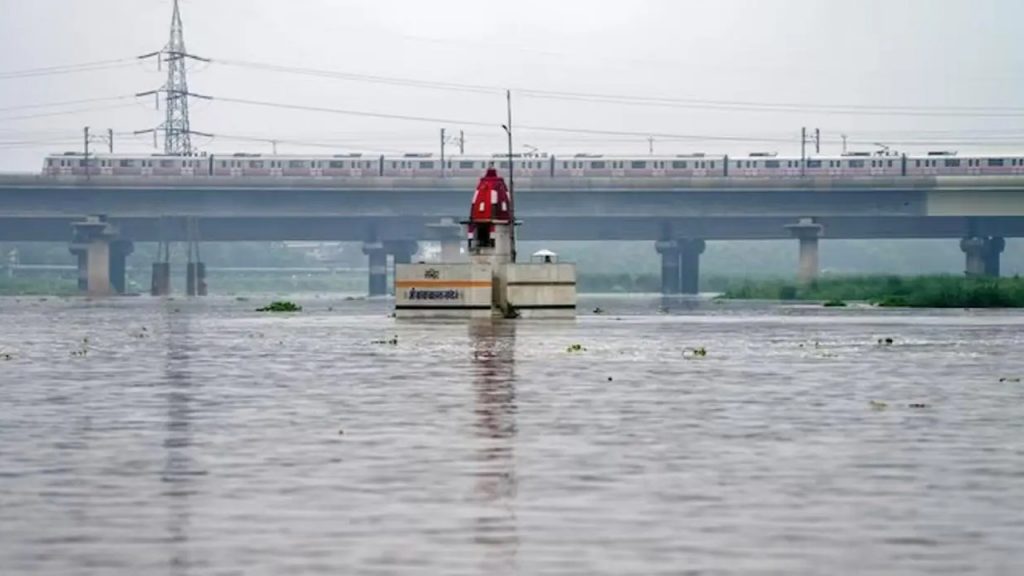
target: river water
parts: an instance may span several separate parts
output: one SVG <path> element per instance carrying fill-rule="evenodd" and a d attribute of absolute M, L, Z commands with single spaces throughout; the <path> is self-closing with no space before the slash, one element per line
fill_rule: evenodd
<path fill-rule="evenodd" d="M 251 311 L 264 302 L 134 298 L 94 302 L 78 299 L 0 299 L 0 573 L 5 575 L 410 574 L 1018 574 L 1024 567 L 1024 320 L 1017 312 L 921 312 L 670 302 L 641 298 L 589 299 L 576 322 L 408 323 L 388 319 L 389 303 L 303 298 L 300 315 L 267 315 Z"/>

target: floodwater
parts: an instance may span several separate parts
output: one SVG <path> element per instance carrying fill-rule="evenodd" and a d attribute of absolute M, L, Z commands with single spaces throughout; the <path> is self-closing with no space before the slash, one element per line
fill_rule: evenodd
<path fill-rule="evenodd" d="M 1014 312 L 917 312 L 672 302 L 666 315 L 655 298 L 584 300 L 579 321 L 482 324 L 397 322 L 388 318 L 388 303 L 303 298 L 301 315 L 255 314 L 256 301 L 129 298 L 106 301 L 0 298 L 0 573 L 6 575 L 409 574 L 1021 574 L 1024 562 L 1024 315 Z"/>

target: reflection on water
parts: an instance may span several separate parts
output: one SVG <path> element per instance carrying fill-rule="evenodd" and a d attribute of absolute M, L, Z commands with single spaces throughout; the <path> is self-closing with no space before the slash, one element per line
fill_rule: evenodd
<path fill-rule="evenodd" d="M 516 438 L 515 339 L 516 324 L 512 322 L 472 322 L 469 327 L 469 335 L 473 353 L 473 381 L 476 405 L 475 410 L 475 430 L 480 444 L 476 475 L 476 494 L 482 506 L 477 521 L 475 541 L 486 548 L 488 562 L 483 573 L 514 573 L 519 540 L 516 526 L 515 501 L 516 493 L 515 442 Z"/>
<path fill-rule="evenodd" d="M 170 574 L 175 575 L 189 574 L 189 533 L 191 518 L 192 495 L 198 490 L 197 479 L 201 473 L 192 453 L 193 437 L 191 427 L 194 397 L 194 384 L 189 365 L 192 344 L 189 331 L 190 315 L 168 314 L 165 327 L 167 348 L 164 380 L 161 388 L 167 404 L 166 435 L 163 443 L 165 461 L 160 477 L 165 487 L 161 494 L 167 505 L 167 524 Z"/>
<path fill-rule="evenodd" d="M 1017 312 L 830 310 L 801 306 L 732 305 L 689 298 L 583 300 L 580 320 L 566 322 L 420 323 L 389 320 L 388 302 L 302 301 L 304 313 L 284 316 L 255 314 L 255 305 L 229 299 L 167 303 L 154 299 L 18 301 L 0 298 L 0 352 L 0 424 L 0 576 L 275 574 L 652 574 L 656 573 L 972 575 L 1024 573 L 1024 520 L 1017 503 L 1024 500 L 1024 314 Z"/>

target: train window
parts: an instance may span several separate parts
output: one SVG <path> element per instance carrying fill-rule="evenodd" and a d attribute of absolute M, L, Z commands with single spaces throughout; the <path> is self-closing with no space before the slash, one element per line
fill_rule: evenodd
<path fill-rule="evenodd" d="M 173 168 L 174 166 L 174 161 L 172 160 L 161 160 L 159 164 L 159 167 L 164 168 Z"/>
<path fill-rule="evenodd" d="M 340 161 L 329 161 L 328 166 L 331 169 L 343 169 L 344 167 L 344 162 Z"/>
<path fill-rule="evenodd" d="M 959 167 L 960 165 L 960 160 L 958 159 L 946 159 L 944 162 L 945 167 L 949 168 L 950 167 Z"/>
<path fill-rule="evenodd" d="M 433 169 L 434 167 L 434 162 L 432 161 L 421 161 L 419 164 L 419 168 L 424 170 L 429 169 Z"/>
<path fill-rule="evenodd" d="M 711 161 L 710 164 L 710 168 L 713 169 L 714 169 L 716 164 L 715 161 Z"/>
<path fill-rule="evenodd" d="M 893 166 L 893 161 L 891 160 L 890 159 L 887 163 L 887 167 L 890 168 L 894 167 Z"/>
<path fill-rule="evenodd" d="M 646 168 L 646 161 L 632 161 L 631 164 L 631 168 L 634 169 L 642 169 Z"/>
<path fill-rule="evenodd" d="M 687 169 L 688 165 L 687 161 L 673 161 L 672 166 L 673 169 Z"/>
<path fill-rule="evenodd" d="M 1000 167 L 1004 166 L 1004 160 L 1000 158 L 990 158 L 987 163 L 989 167 Z"/>
<path fill-rule="evenodd" d="M 300 160 L 293 160 L 288 162 L 288 168 L 294 169 L 298 169 L 305 168 L 306 166 L 305 162 Z"/>
<path fill-rule="evenodd" d="M 590 164 L 590 168 L 593 169 L 605 169 L 605 162 L 601 161 L 592 161 Z"/>
<path fill-rule="evenodd" d="M 765 161 L 765 168 L 776 169 L 781 167 L 781 163 L 779 161 L 775 160 L 769 160 Z"/>
<path fill-rule="evenodd" d="M 119 163 L 120 167 L 125 168 L 129 168 L 133 167 L 134 163 L 132 160 L 122 159 Z"/>
<path fill-rule="evenodd" d="M 808 160 L 807 163 L 807 167 L 810 168 L 821 168 L 822 166 L 822 161 L 820 160 Z"/>
<path fill-rule="evenodd" d="M 741 161 L 737 161 L 736 163 L 736 167 L 739 168 L 743 168 L 743 162 Z"/>
<path fill-rule="evenodd" d="M 250 161 L 249 166 L 249 168 L 254 169 L 263 169 L 264 167 L 264 162 L 260 161 Z"/>
<path fill-rule="evenodd" d="M 461 161 L 459 164 L 459 168 L 462 169 L 473 169 L 474 167 L 474 162 L 470 161 Z"/>
<path fill-rule="evenodd" d="M 851 168 L 864 168 L 865 166 L 865 161 L 863 160 L 849 160 L 848 163 L 848 167 Z"/>
<path fill-rule="evenodd" d="M 509 163 L 506 161 L 502 162 L 499 162 L 498 165 L 499 169 L 508 169 Z"/>

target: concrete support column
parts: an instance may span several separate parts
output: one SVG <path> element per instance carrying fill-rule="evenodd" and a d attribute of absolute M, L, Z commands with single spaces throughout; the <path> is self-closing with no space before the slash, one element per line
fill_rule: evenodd
<path fill-rule="evenodd" d="M 445 218 L 440 223 L 427 225 L 426 239 L 439 242 L 441 247 L 440 261 L 444 263 L 456 263 L 465 262 L 466 258 L 461 251 L 466 242 L 466 233 L 465 228 L 456 223 L 453 218 Z"/>
<path fill-rule="evenodd" d="M 84 221 L 73 224 L 74 238 L 74 246 L 83 246 L 85 253 L 85 281 L 86 293 L 90 296 L 99 297 L 113 294 L 113 289 L 111 281 L 111 243 L 116 236 L 116 229 L 108 222 L 104 216 L 91 216 Z M 81 267 L 81 255 L 79 261 Z"/>
<path fill-rule="evenodd" d="M 680 290 L 682 294 L 695 295 L 699 293 L 699 273 L 700 257 L 706 249 L 706 242 L 697 238 L 678 241 L 680 251 L 679 255 L 680 261 L 679 269 L 680 273 Z"/>
<path fill-rule="evenodd" d="M 77 266 L 77 283 L 78 291 L 84 293 L 88 291 L 88 270 L 87 266 L 88 258 L 88 252 L 87 245 L 79 243 L 74 243 L 69 248 L 69 250 L 76 260 Z"/>
<path fill-rule="evenodd" d="M 171 293 L 171 281 L 170 264 L 166 262 L 158 262 L 152 264 L 151 291 L 151 295 L 156 296 L 169 296 Z"/>
<path fill-rule="evenodd" d="M 1001 254 L 1005 249 L 1006 243 L 1004 238 L 1000 237 L 994 237 L 989 239 L 985 258 L 985 272 L 987 276 L 993 277 L 997 278 L 1001 276 Z"/>
<path fill-rule="evenodd" d="M 205 263 L 199 262 L 188 262 L 186 270 L 186 288 L 188 296 L 206 296 L 208 292 L 206 277 L 206 268 Z"/>
<path fill-rule="evenodd" d="M 675 295 L 680 293 L 680 257 L 681 251 L 679 242 L 674 240 L 663 240 L 656 243 L 655 248 L 662 258 L 661 275 L 663 295 Z"/>
<path fill-rule="evenodd" d="M 127 257 L 134 252 L 134 244 L 129 240 L 117 239 L 110 244 L 110 282 L 114 290 L 119 294 L 126 294 L 126 281 Z"/>
<path fill-rule="evenodd" d="M 387 254 L 382 243 L 378 242 L 364 244 L 362 252 L 368 256 L 369 262 L 368 296 L 372 297 L 385 296 L 387 293 Z"/>
<path fill-rule="evenodd" d="M 965 272 L 967 276 L 984 277 L 997 277 L 1001 274 L 1000 257 L 1005 248 L 1005 239 L 998 237 L 991 238 L 983 237 L 963 238 L 960 243 L 961 250 L 965 253 L 966 260 L 965 265 Z"/>
<path fill-rule="evenodd" d="M 785 226 L 799 242 L 799 262 L 798 277 L 801 282 L 810 282 L 817 278 L 820 270 L 819 257 L 819 240 L 823 232 L 823 226 L 817 223 L 811 218 L 801 218 L 798 223 Z"/>

